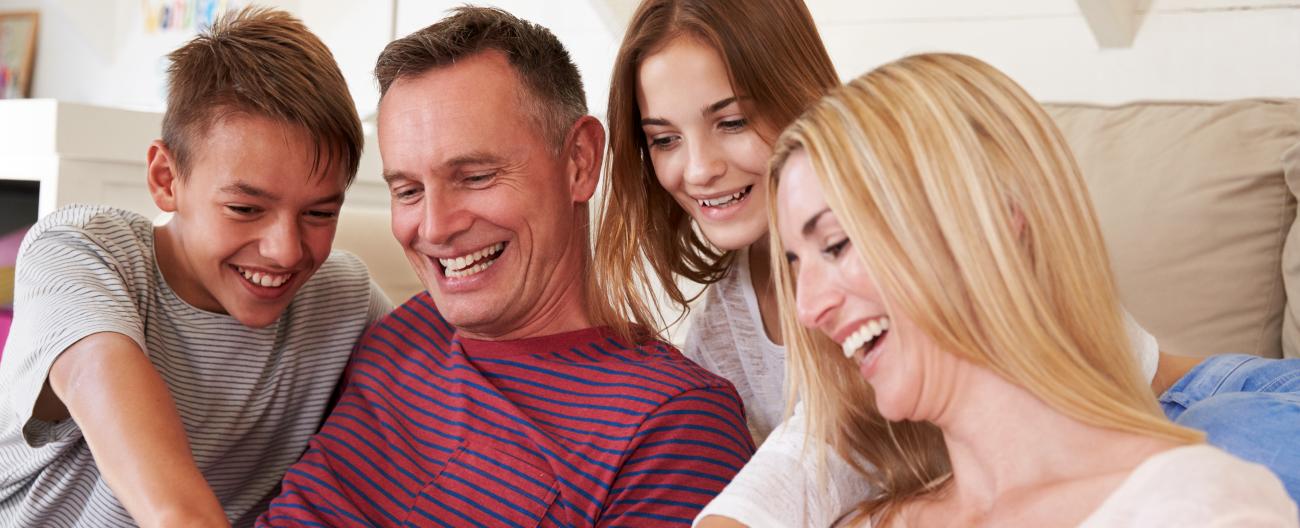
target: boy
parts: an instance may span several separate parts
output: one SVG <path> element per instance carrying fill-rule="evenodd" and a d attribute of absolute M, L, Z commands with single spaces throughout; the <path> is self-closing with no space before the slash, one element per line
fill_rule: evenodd
<path fill-rule="evenodd" d="M 342 75 L 327 48 L 298 21 L 283 12 L 249 8 L 225 18 L 170 55 L 168 107 L 163 119 L 162 138 L 149 146 L 147 179 L 156 206 L 175 215 L 166 225 L 154 228 L 144 216 L 107 207 L 71 206 L 49 215 L 30 230 L 21 249 L 16 280 L 16 316 L 0 372 L 0 526 L 245 526 L 264 510 L 280 479 L 322 421 L 329 400 L 358 336 L 390 306 L 355 256 L 329 252 L 345 190 L 355 175 L 362 144 L 360 124 Z"/>

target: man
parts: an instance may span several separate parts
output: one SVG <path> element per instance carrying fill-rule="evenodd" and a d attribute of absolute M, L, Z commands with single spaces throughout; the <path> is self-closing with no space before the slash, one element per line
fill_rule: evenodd
<path fill-rule="evenodd" d="M 370 322 L 387 312 L 388 301 L 370 282 L 364 266 L 351 254 L 329 253 L 344 192 L 356 173 L 362 142 L 361 126 L 344 80 L 327 48 L 299 22 L 283 12 L 249 9 L 225 18 L 170 55 L 168 106 L 163 119 L 162 138 L 149 146 L 147 179 L 156 206 L 175 215 L 157 229 L 142 215 L 108 207 L 70 206 L 43 218 L 27 235 L 18 260 L 15 317 L 0 372 L 0 527 L 248 526 L 264 511 L 286 469 L 297 459 L 320 424 L 353 345 Z"/>
<path fill-rule="evenodd" d="M 549 31 L 495 9 L 465 7 L 439 22 L 387 46 L 375 67 L 381 90 L 379 136 L 385 176 L 392 193 L 392 228 L 428 292 L 411 299 L 366 334 L 347 371 L 340 401 L 300 462 L 288 471 L 281 494 L 260 522 L 270 525 L 391 525 L 496 526 L 689 525 L 696 512 L 729 481 L 753 451 L 735 390 L 659 341 L 618 336 L 602 325 L 604 295 L 587 285 L 590 262 L 587 207 L 600 173 L 604 134 L 597 120 L 587 115 L 580 77 L 568 54 Z"/>

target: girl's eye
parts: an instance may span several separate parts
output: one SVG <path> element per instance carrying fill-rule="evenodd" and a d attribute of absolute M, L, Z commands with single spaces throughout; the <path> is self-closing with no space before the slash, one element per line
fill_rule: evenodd
<path fill-rule="evenodd" d="M 743 118 L 735 118 L 737 119 L 724 120 L 719 123 L 719 127 L 725 131 L 738 131 L 744 129 L 747 124 L 747 119 Z"/>
<path fill-rule="evenodd" d="M 663 136 L 659 136 L 650 138 L 649 142 L 651 149 L 665 150 L 671 148 L 676 145 L 680 138 L 674 135 L 667 135 Z"/>
<path fill-rule="evenodd" d="M 834 258 L 838 258 L 848 246 L 850 239 L 845 238 L 823 249 L 824 253 Z"/>

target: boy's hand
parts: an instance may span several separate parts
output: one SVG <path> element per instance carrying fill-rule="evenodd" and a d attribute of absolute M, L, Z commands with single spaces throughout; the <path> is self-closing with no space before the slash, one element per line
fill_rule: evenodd
<path fill-rule="evenodd" d="M 169 390 L 142 350 L 132 339 L 118 333 L 102 332 L 82 339 L 63 352 L 51 367 L 47 383 L 53 394 L 42 391 L 34 410 L 36 418 L 56 418 L 70 416 L 76 421 L 106 482 L 127 510 L 141 526 L 230 526 L 222 507 L 194 462 L 183 425 Z"/>

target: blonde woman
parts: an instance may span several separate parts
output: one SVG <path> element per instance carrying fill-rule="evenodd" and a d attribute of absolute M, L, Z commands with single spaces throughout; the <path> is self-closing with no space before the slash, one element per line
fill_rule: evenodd
<path fill-rule="evenodd" d="M 1202 442 L 1203 434 L 1171 423 L 1161 413 L 1130 351 L 1104 245 L 1081 177 L 1061 136 L 1043 110 L 1007 77 L 975 58 L 939 54 L 910 57 L 874 70 L 828 96 L 788 129 L 775 146 L 769 204 L 779 232 L 772 239 L 775 275 L 794 386 L 806 406 L 809 434 L 847 459 L 865 461 L 862 474 L 875 489 L 845 524 L 877 526 L 1297 526 L 1297 511 L 1278 479 L 1264 467 L 1242 461 Z M 893 434 L 893 442 L 881 440 L 880 430 Z"/>

